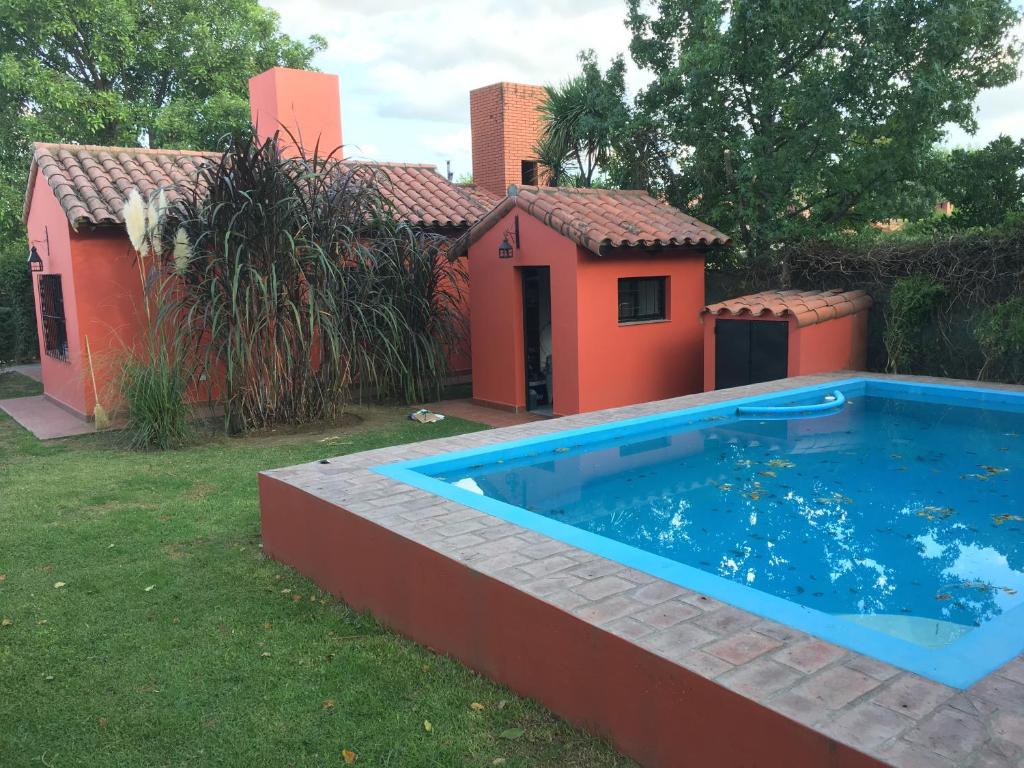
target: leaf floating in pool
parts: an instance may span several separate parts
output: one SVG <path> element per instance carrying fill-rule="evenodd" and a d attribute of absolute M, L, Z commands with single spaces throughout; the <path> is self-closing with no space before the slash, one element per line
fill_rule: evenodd
<path fill-rule="evenodd" d="M 945 519 L 951 516 L 955 513 L 955 509 L 948 507 L 940 507 L 929 505 L 917 511 L 917 515 L 931 521 L 940 518 Z"/>
<path fill-rule="evenodd" d="M 796 466 L 795 463 L 785 459 L 780 459 L 776 458 L 768 461 L 767 464 L 768 466 L 776 468 L 792 468 Z"/>
<path fill-rule="evenodd" d="M 559 447 L 553 450 L 556 452 L 559 453 L 565 453 L 571 450 L 567 447 Z"/>
<path fill-rule="evenodd" d="M 730 483 L 721 483 L 719 486 L 720 490 L 724 492 L 728 492 L 733 489 L 733 485 Z"/>
<path fill-rule="evenodd" d="M 769 470 L 765 470 L 758 473 L 759 475 L 772 478 L 776 477 L 778 475 L 773 471 Z"/>
<path fill-rule="evenodd" d="M 947 601 L 952 599 L 952 595 L 948 593 L 940 593 L 935 596 L 935 599 L 941 601 Z"/>
<path fill-rule="evenodd" d="M 753 462 L 749 459 L 742 459 L 737 462 L 737 467 L 743 467 L 748 468 L 752 466 Z"/>
<path fill-rule="evenodd" d="M 756 501 L 760 499 L 762 495 L 762 492 L 758 490 L 752 490 L 744 494 L 749 498 Z"/>
<path fill-rule="evenodd" d="M 964 474 L 959 477 L 962 479 L 975 479 L 985 481 L 990 480 L 988 479 L 992 476 L 987 474 L 974 473 Z"/>
<path fill-rule="evenodd" d="M 993 515 L 993 521 L 995 525 L 999 526 L 1008 521 L 1020 522 L 1024 522 L 1024 517 L 1013 514 L 1001 514 L 997 515 Z"/>
<path fill-rule="evenodd" d="M 995 475 L 1005 473 L 1009 471 L 1009 469 L 1005 467 L 997 467 L 989 465 L 979 465 L 981 469 L 985 470 L 988 475 Z"/>

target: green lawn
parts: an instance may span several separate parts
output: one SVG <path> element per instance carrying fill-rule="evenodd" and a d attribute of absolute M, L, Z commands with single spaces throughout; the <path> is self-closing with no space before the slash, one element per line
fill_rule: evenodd
<path fill-rule="evenodd" d="M 0 372 L 0 399 L 12 398 L 37 395 L 42 394 L 42 385 L 33 379 L 19 373 L 11 372 Z"/>
<path fill-rule="evenodd" d="M 197 447 L 167 453 L 137 454 L 119 449 L 109 434 L 41 444 L 0 413 L 0 767 L 89 766 L 344 766 L 342 749 L 356 752 L 358 766 L 630 766 L 601 742 L 561 723 L 543 709 L 394 634 L 319 591 L 311 582 L 260 555 L 256 471 L 386 445 L 480 429 L 479 425 L 453 419 L 432 425 L 415 425 L 394 408 L 361 409 L 362 424 L 313 434 L 271 435 L 233 440 L 219 437 Z M 0 376 L 0 398 L 11 396 L 25 384 Z"/>

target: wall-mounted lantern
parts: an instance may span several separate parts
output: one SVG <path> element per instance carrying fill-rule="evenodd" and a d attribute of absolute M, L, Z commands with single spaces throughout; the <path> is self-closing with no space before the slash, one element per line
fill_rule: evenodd
<path fill-rule="evenodd" d="M 498 255 L 500 259 L 505 259 L 512 258 L 513 254 L 513 245 L 508 241 L 513 232 L 507 231 L 503 234 L 503 239 L 498 249 Z M 518 213 L 514 218 L 514 239 L 515 247 L 519 249 L 520 245 L 519 222 Z"/>
<path fill-rule="evenodd" d="M 35 246 L 32 246 L 30 252 L 28 260 L 28 264 L 31 272 L 42 272 L 44 267 L 42 259 Z"/>

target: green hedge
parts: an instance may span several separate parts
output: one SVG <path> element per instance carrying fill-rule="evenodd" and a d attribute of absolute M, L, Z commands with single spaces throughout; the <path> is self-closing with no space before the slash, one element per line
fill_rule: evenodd
<path fill-rule="evenodd" d="M 792 287 L 808 289 L 863 288 L 876 300 L 870 316 L 869 368 L 959 378 L 979 378 L 1020 383 L 1024 374 L 1024 347 L 1014 335 L 1021 332 L 1020 297 L 1024 296 L 1024 223 L 1014 222 L 1002 228 L 954 233 L 903 233 L 849 237 L 789 244 L 779 250 L 779 275 L 788 274 Z"/>
<path fill-rule="evenodd" d="M 38 347 L 32 282 L 27 264 L 27 251 L 24 238 L 19 236 L 11 236 L 5 244 L 0 245 L 0 363 L 15 363 L 31 361 L 38 357 Z"/>

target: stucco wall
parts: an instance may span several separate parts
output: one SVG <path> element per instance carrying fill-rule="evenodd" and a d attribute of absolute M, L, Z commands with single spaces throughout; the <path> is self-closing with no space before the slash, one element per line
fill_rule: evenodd
<path fill-rule="evenodd" d="M 578 284 L 580 340 L 580 411 L 589 411 L 663 399 L 702 391 L 702 336 L 699 314 L 704 304 L 704 259 L 701 253 L 678 250 L 652 255 L 640 253 L 624 253 L 620 256 L 598 256 L 580 248 Z M 620 325 L 618 321 L 618 278 L 668 277 L 666 290 L 667 320 Z"/>
<path fill-rule="evenodd" d="M 100 399 L 106 409 L 113 409 L 119 402 L 118 373 L 127 356 L 138 349 L 145 335 L 147 325 L 144 307 L 142 281 L 135 254 L 124 231 L 120 228 L 72 234 L 71 243 L 79 311 L 79 328 L 83 350 L 85 334 L 89 336 Z M 91 381 L 85 388 L 86 413 L 91 413 L 94 403 Z"/>
<path fill-rule="evenodd" d="M 61 275 L 68 342 L 68 361 L 61 361 L 45 354 L 43 328 L 39 298 L 39 275 L 33 276 L 40 358 L 45 396 L 82 415 L 87 411 L 84 386 L 84 373 L 78 316 L 79 312 L 75 276 L 72 261 L 70 227 L 67 218 L 42 174 L 37 174 L 33 183 L 32 203 L 26 224 L 29 246 L 36 247 L 43 261 L 43 274 Z"/>

